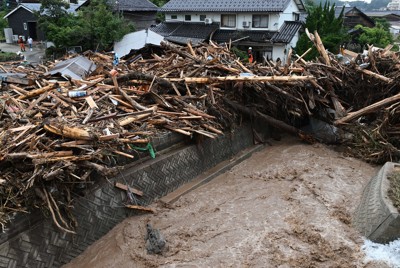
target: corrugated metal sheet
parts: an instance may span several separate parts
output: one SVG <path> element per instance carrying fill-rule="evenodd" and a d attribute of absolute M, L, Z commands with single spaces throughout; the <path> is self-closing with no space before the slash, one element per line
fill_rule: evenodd
<path fill-rule="evenodd" d="M 148 30 L 143 30 L 131 33 L 124 36 L 121 41 L 114 43 L 114 51 L 121 57 L 122 57 L 130 53 L 131 50 L 137 50 L 143 48 L 147 44 L 160 45 L 161 41 L 163 41 L 164 37 L 152 31 Z"/>
<path fill-rule="evenodd" d="M 58 73 L 59 73 L 64 76 L 68 75 L 69 76 L 74 79 L 75 79 L 79 80 L 84 78 L 96 69 L 97 66 L 91 61 L 85 57 L 83 56 L 77 56 L 77 57 L 66 60 L 59 63 L 55 65 L 55 67 L 49 71 L 46 75 L 51 74 L 49 75 L 54 75 Z"/>

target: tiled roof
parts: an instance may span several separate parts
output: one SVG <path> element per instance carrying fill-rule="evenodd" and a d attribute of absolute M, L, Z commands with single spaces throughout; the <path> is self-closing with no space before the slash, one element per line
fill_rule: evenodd
<path fill-rule="evenodd" d="M 158 9 L 158 7 L 154 4 L 151 2 L 147 0 L 118 0 L 118 7 L 116 7 L 120 10 L 127 11 L 152 11 L 156 12 Z"/>
<path fill-rule="evenodd" d="M 163 6 L 159 11 L 166 12 L 193 11 L 204 12 L 263 12 L 267 11 L 272 12 L 279 12 L 284 10 L 290 2 L 290 0 L 185 0 L 187 1 L 179 0 L 171 0 Z"/>
<path fill-rule="evenodd" d="M 206 24 L 202 22 L 197 23 L 191 22 L 192 23 L 178 22 L 163 22 L 154 27 L 151 27 L 150 30 L 161 35 L 165 37 L 165 39 L 173 42 L 180 43 L 187 43 L 190 39 L 194 43 L 201 42 L 209 38 L 210 34 L 219 28 L 219 24 L 215 23 L 211 24 Z"/>
<path fill-rule="evenodd" d="M 217 42 L 218 43 L 229 42 L 230 40 L 233 41 L 243 38 L 243 40 L 254 42 L 263 42 L 270 41 L 276 32 L 274 31 L 248 31 L 228 30 L 218 30 L 212 35 L 212 40 Z"/>
<path fill-rule="evenodd" d="M 301 27 L 302 23 L 298 21 L 285 21 L 283 25 L 281 27 L 279 31 L 271 40 L 275 43 L 288 43 L 290 42 Z"/>
<path fill-rule="evenodd" d="M 20 4 L 14 9 L 4 16 L 3 18 L 7 18 L 8 17 L 16 11 L 21 8 L 23 8 L 28 11 L 32 13 L 35 11 L 39 11 L 41 6 L 41 3 L 24 3 Z M 80 5 L 78 4 L 70 4 L 70 6 L 66 11 L 69 13 L 75 13 L 77 9 L 78 9 Z"/>

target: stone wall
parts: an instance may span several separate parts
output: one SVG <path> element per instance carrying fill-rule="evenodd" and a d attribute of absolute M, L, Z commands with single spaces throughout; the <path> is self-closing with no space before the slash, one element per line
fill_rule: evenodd
<path fill-rule="evenodd" d="M 75 196 L 73 213 L 76 218 L 78 225 L 75 235 L 63 233 L 54 225 L 51 218 L 39 211 L 29 214 L 17 215 L 5 232 L 0 235 L 0 267 L 58 267 L 68 262 L 80 254 L 90 245 L 104 235 L 125 218 L 133 215 L 133 211 L 125 208 L 126 198 L 126 193 L 114 187 L 114 182 L 127 183 L 145 193 L 138 201 L 140 205 L 147 205 L 174 190 L 222 161 L 227 159 L 253 144 L 253 138 L 252 127 L 245 125 L 231 133 L 214 140 L 205 139 L 201 142 L 190 142 L 183 140 L 181 136 L 168 134 L 153 141 L 154 146 L 158 153 L 156 159 L 143 158 L 139 161 L 126 165 L 126 169 L 118 176 L 111 179 L 99 178 L 91 178 L 97 182 L 84 196 Z"/>

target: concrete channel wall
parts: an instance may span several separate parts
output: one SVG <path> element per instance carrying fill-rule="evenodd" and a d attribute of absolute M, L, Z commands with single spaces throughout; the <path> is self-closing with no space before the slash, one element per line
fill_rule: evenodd
<path fill-rule="evenodd" d="M 390 184 L 388 177 L 394 173 L 400 174 L 400 164 L 391 162 L 387 162 L 379 171 L 378 174 L 371 179 L 364 189 L 361 201 L 357 208 L 353 219 L 354 225 L 362 234 L 364 236 L 372 241 L 379 243 L 387 243 L 400 238 L 400 216 L 398 210 L 394 207 L 392 202 L 388 195 Z"/>
<path fill-rule="evenodd" d="M 59 267 L 63 264 L 67 263 L 81 253 L 90 245 L 104 235 L 125 218 L 134 215 L 135 212 L 124 207 L 126 200 L 126 193 L 114 187 L 114 181 L 128 184 L 144 192 L 143 196 L 139 201 L 141 205 L 147 205 L 172 191 L 224 160 L 228 159 L 237 153 L 253 144 L 253 134 L 251 126 L 247 125 L 239 128 L 233 132 L 214 140 L 206 139 L 199 143 L 185 143 L 178 145 L 183 141 L 181 136 L 170 134 L 153 141 L 153 145 L 158 152 L 156 158 L 130 163 L 122 174 L 112 179 L 98 178 L 91 178 L 97 181 L 96 185 L 82 197 L 75 197 L 73 212 L 78 224 L 75 235 L 64 233 L 55 227 L 49 215 L 45 216 L 39 211 L 29 214 L 17 215 L 5 232 L 0 235 L 0 267 Z"/>

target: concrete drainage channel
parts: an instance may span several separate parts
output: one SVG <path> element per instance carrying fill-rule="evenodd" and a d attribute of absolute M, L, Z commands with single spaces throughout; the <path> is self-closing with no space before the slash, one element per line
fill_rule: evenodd
<path fill-rule="evenodd" d="M 354 219 L 354 224 L 359 231 L 366 237 L 375 242 L 382 243 L 386 243 L 400 238 L 400 218 L 398 210 L 393 206 L 392 202 L 388 196 L 388 189 L 390 185 L 388 178 L 392 172 L 400 173 L 400 164 L 389 162 L 387 162 L 380 170 L 376 176 L 371 179 L 366 187 L 365 187 L 361 201 L 356 211 Z"/>
<path fill-rule="evenodd" d="M 87 247 L 100 238 L 126 217 L 134 215 L 135 212 L 124 207 L 126 200 L 126 193 L 114 187 L 114 182 L 126 183 L 144 192 L 143 197 L 139 199 L 141 205 L 147 205 L 155 200 L 165 196 L 164 202 L 171 202 L 184 193 L 195 188 L 244 159 L 263 146 L 253 146 L 253 129 L 247 125 L 239 128 L 233 132 L 215 140 L 207 139 L 200 144 L 179 145 L 171 146 L 179 143 L 176 135 L 166 137 L 152 145 L 159 151 L 155 159 L 130 164 L 121 175 L 109 180 L 100 177 L 95 186 L 82 197 L 75 198 L 73 213 L 77 221 L 78 226 L 75 235 L 63 233 L 56 228 L 50 218 L 45 218 L 41 212 L 21 215 L 17 215 L 5 232 L 0 235 L 0 267 L 59 267 L 63 264 L 67 263 L 84 251 Z M 189 185 L 170 195 L 167 195 L 189 181 L 193 181 Z M 233 161 L 222 162 L 234 156 L 240 152 Z M 266 129 L 263 133 L 269 133 Z"/>

